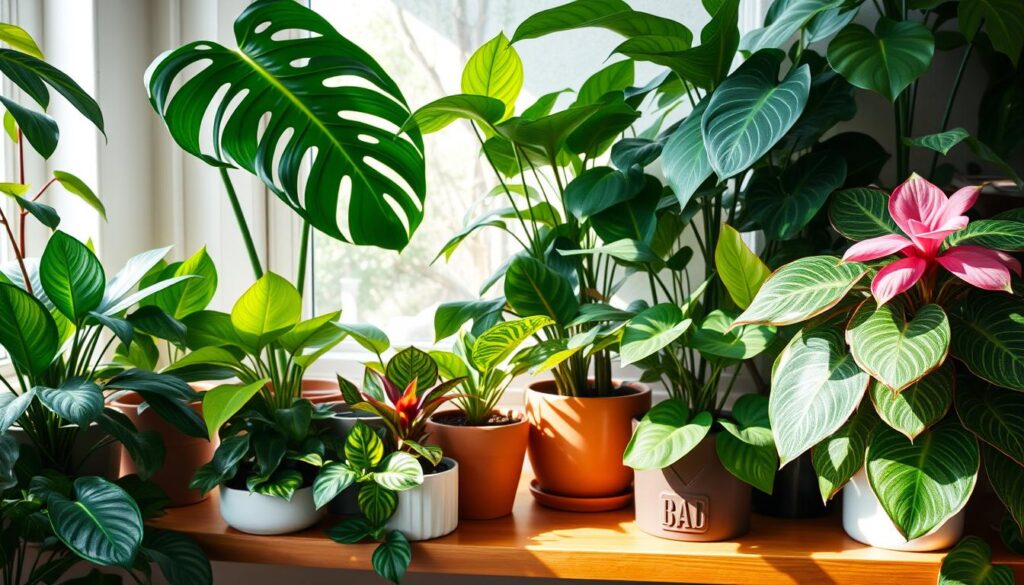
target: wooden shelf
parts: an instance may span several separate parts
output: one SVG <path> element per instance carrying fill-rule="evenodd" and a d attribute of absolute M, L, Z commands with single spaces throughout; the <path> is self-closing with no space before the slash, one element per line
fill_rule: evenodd
<path fill-rule="evenodd" d="M 713 543 L 684 543 L 665 540 L 642 533 L 634 524 L 632 507 L 608 513 L 583 514 L 554 511 L 536 504 L 527 489 L 529 477 L 524 477 L 512 517 L 489 521 L 462 521 L 455 533 L 439 539 L 414 544 L 411 571 L 475 575 L 722 584 L 784 584 L 799 583 L 832 584 L 897 583 L 901 585 L 934 585 L 944 553 L 905 553 L 872 548 L 853 541 L 842 532 L 839 515 L 809 520 L 786 520 L 754 515 L 751 532 L 734 541 Z M 151 525 L 186 533 L 198 541 L 213 560 L 295 566 L 368 570 L 374 545 L 340 545 L 328 539 L 322 531 L 337 520 L 329 518 L 313 529 L 283 536 L 254 536 L 229 529 L 219 516 L 217 494 L 197 505 L 171 509 Z M 994 562 L 1012 565 L 1019 582 L 1024 583 L 1024 558 L 1005 551 L 993 538 Z"/>

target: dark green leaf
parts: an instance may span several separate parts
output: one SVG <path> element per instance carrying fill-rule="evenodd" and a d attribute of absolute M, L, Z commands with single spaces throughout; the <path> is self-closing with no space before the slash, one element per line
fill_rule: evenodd
<path fill-rule="evenodd" d="M 956 411 L 963 425 L 981 439 L 1024 466 L 1024 393 L 1007 390 L 969 376 L 962 376 L 958 381 L 961 387 L 956 394 Z"/>
<path fill-rule="evenodd" d="M 997 385 L 1019 391 L 1024 391 L 1024 313 L 1024 302 L 1011 296 L 983 291 L 971 293 L 950 315 L 952 334 L 950 350 L 953 356 L 958 358 L 976 375 Z"/>
<path fill-rule="evenodd" d="M 360 511 L 364 514 L 373 525 L 380 525 L 385 523 L 394 513 L 397 507 L 397 495 L 393 491 L 373 482 L 363 484 L 358 493 L 358 503 Z"/>
<path fill-rule="evenodd" d="M 842 156 L 826 151 L 803 156 L 780 174 L 768 168 L 756 170 L 747 192 L 748 216 L 757 222 L 767 237 L 778 240 L 791 239 L 807 226 L 824 204 L 832 192 L 842 186 L 846 176 L 846 166 Z"/>
<path fill-rule="evenodd" d="M 568 281 L 561 275 L 534 258 L 518 257 L 510 265 L 505 276 L 505 298 L 520 317 L 544 315 L 561 324 L 569 323 L 576 315 L 579 304 Z"/>
<path fill-rule="evenodd" d="M 98 418 L 103 409 L 104 402 L 101 388 L 94 383 L 81 378 L 73 378 L 68 380 L 57 389 L 39 386 L 35 387 L 36 396 L 49 410 L 66 420 L 81 426 L 87 426 Z"/>
<path fill-rule="evenodd" d="M 151 561 L 155 562 L 170 585 L 211 585 L 213 581 L 212 570 L 209 560 L 203 550 L 192 540 L 183 534 L 164 530 L 148 530 L 143 540 L 141 553 Z"/>
<path fill-rule="evenodd" d="M 829 43 L 828 60 L 832 67 L 841 74 L 854 86 L 876 92 L 893 102 L 902 91 L 929 68 L 934 50 L 934 40 L 928 28 L 914 21 L 895 21 L 882 17 L 877 22 L 874 33 L 862 25 L 854 23 L 847 26 Z"/>
<path fill-rule="evenodd" d="M 224 439 L 216 450 L 211 461 L 199 468 L 190 482 L 189 487 L 199 491 L 204 494 L 233 478 L 238 470 L 238 464 L 246 455 L 250 446 L 250 437 L 246 435 L 236 435 Z"/>
<path fill-rule="evenodd" d="M 1013 585 L 1015 581 L 1014 573 L 1012 567 L 1001 565 L 995 566 L 991 565 L 991 547 L 980 538 L 976 536 L 967 536 L 958 543 L 946 556 L 942 563 L 938 580 L 938 585 Z"/>
<path fill-rule="evenodd" d="M 867 188 L 857 188 L 840 191 L 833 196 L 829 211 L 829 217 L 833 227 L 842 235 L 854 241 L 858 241 L 890 234 L 902 234 L 888 211 L 889 196 L 884 192 Z"/>
<path fill-rule="evenodd" d="M 394 530 L 387 533 L 384 541 L 374 550 L 371 560 L 375 572 L 385 579 L 397 584 L 403 577 L 411 561 L 411 548 L 407 539 L 401 532 Z"/>
<path fill-rule="evenodd" d="M 77 321 L 100 305 L 106 286 L 105 276 L 102 265 L 89 248 L 71 236 L 58 231 L 50 237 L 40 263 L 40 279 L 48 297 L 63 314 L 73 321 Z"/>
<path fill-rule="evenodd" d="M 80 477 L 74 483 L 74 501 L 59 494 L 49 496 L 47 508 L 53 530 L 60 540 L 77 555 L 91 562 L 102 565 L 131 566 L 143 538 L 143 526 L 141 514 L 136 504 L 126 492 L 116 485 L 97 477 Z"/>
<path fill-rule="evenodd" d="M 33 148 L 44 158 L 49 158 L 56 148 L 59 138 L 59 129 L 55 120 L 47 114 L 34 111 L 21 105 L 16 102 L 0 95 L 0 101 L 11 115 Z M 0 72 L 4 65 L 0 62 Z"/>

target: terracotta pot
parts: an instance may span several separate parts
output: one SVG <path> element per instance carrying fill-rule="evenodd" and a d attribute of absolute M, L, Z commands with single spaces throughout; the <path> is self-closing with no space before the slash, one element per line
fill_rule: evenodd
<path fill-rule="evenodd" d="M 959 541 L 964 532 L 965 510 L 962 510 L 928 534 L 912 540 L 905 539 L 891 520 L 871 488 L 866 472 L 863 468 L 843 487 L 843 528 L 848 535 L 855 540 L 874 547 L 903 551 L 920 552 L 939 550 L 951 547 Z"/>
<path fill-rule="evenodd" d="M 437 413 L 428 420 L 426 428 L 430 435 L 429 442 L 440 446 L 445 454 L 459 463 L 459 518 L 479 520 L 497 518 L 511 514 L 522 470 L 528 435 L 528 427 L 525 417 L 518 413 L 513 413 L 519 420 L 510 424 L 490 426 L 467 426 L 444 424 L 443 419 L 444 413 Z"/>
<path fill-rule="evenodd" d="M 715 450 L 715 434 L 709 434 L 696 448 L 671 466 L 660 470 L 635 471 L 634 478 L 636 522 L 640 529 L 655 536 L 680 541 L 705 542 L 726 540 L 741 535 L 749 530 L 751 510 L 751 487 L 728 472 L 721 463 Z"/>
<path fill-rule="evenodd" d="M 163 441 L 166 455 L 163 466 L 149 479 L 164 490 L 170 501 L 168 506 L 183 506 L 203 501 L 207 496 L 188 488 L 189 484 L 197 469 L 211 460 L 219 442 L 188 436 L 165 421 L 151 409 L 145 409 L 140 413 L 138 407 L 144 402 L 141 396 L 132 391 L 119 397 L 112 405 L 130 418 L 140 432 L 151 431 L 158 433 Z M 138 473 L 134 461 L 125 450 L 121 455 L 120 469 L 122 475 Z M 191 385 L 197 391 L 204 391 L 211 386 L 206 383 Z M 195 402 L 190 406 L 201 415 L 201 402 Z"/>
<path fill-rule="evenodd" d="M 434 473 L 425 475 L 423 484 L 412 489 L 398 492 L 398 505 L 394 515 L 387 521 L 387 528 L 400 531 L 411 541 L 421 541 L 440 537 L 450 533 L 456 529 L 458 522 L 459 465 L 453 459 L 445 457 L 442 462 L 442 469 Z"/>
<path fill-rule="evenodd" d="M 530 385 L 526 393 L 526 414 L 529 425 L 528 453 L 539 491 L 568 498 L 609 498 L 629 493 L 634 472 L 622 464 L 623 453 L 631 436 L 633 419 L 641 416 L 651 407 L 651 393 L 648 387 L 639 383 L 619 383 L 620 395 L 608 397 L 571 397 L 557 395 L 555 381 L 542 381 Z M 544 504 L 562 507 L 556 500 L 549 500 Z M 619 506 L 628 504 L 628 497 Z"/>

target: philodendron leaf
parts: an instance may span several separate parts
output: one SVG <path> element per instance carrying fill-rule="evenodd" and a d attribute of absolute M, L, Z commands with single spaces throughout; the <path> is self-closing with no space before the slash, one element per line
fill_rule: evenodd
<path fill-rule="evenodd" d="M 793 338 L 780 355 L 773 371 L 769 408 L 772 430 L 780 458 L 780 465 L 785 465 L 836 431 L 850 416 L 861 401 L 871 377 L 859 369 L 845 346 L 841 331 L 832 326 L 824 325 L 801 331 Z"/>
<path fill-rule="evenodd" d="M 645 184 L 643 172 L 620 171 L 604 166 L 598 166 L 584 171 L 567 185 L 563 197 L 567 211 L 582 220 L 633 197 Z"/>
<path fill-rule="evenodd" d="M 716 436 L 716 452 L 724 467 L 735 476 L 767 494 L 772 494 L 776 470 L 778 466 L 778 457 L 770 427 L 768 411 L 768 398 L 760 395 L 748 394 L 739 398 L 733 406 L 732 415 L 736 420 L 718 419 L 725 431 Z"/>
<path fill-rule="evenodd" d="M 941 367 L 900 392 L 896 392 L 877 381 L 873 381 L 870 391 L 871 400 L 880 416 L 889 426 L 905 435 L 908 439 L 913 440 L 928 428 L 941 420 L 952 406 L 954 390 L 954 373 L 952 365 L 947 362 Z M 968 389 L 964 392 L 971 395 L 973 389 Z"/>
<path fill-rule="evenodd" d="M 421 485 L 423 481 L 423 470 L 418 460 L 408 453 L 397 451 L 387 456 L 381 464 L 381 469 L 373 473 L 373 481 L 386 488 L 393 491 L 405 491 Z"/>
<path fill-rule="evenodd" d="M 402 250 L 422 219 L 425 187 L 423 144 L 419 131 L 393 132 L 409 118 L 409 109 L 398 86 L 370 55 L 337 32 L 326 19 L 302 4 L 262 0 L 249 4 L 234 22 L 237 50 L 206 40 L 192 42 L 160 56 L 146 71 L 146 83 L 153 106 L 180 148 L 217 167 L 237 165 L 258 176 L 278 197 L 326 235 L 357 244 Z M 308 181 L 299 181 L 299 165 L 309 165 Z M 256 132 L 269 113 L 277 121 Z M 207 122 L 217 112 L 214 124 Z M 339 197 L 341 189 L 350 195 Z"/>
<path fill-rule="evenodd" d="M 787 240 L 796 237 L 810 222 L 825 203 L 831 193 L 842 186 L 846 177 L 846 163 L 842 156 L 833 151 L 823 151 L 803 156 L 781 173 L 768 168 L 756 171 L 747 190 L 746 215 L 760 227 L 768 238 L 776 240 Z"/>
<path fill-rule="evenodd" d="M 462 73 L 461 91 L 466 94 L 487 96 L 500 100 L 504 105 L 503 119 L 513 114 L 517 98 L 523 85 L 523 68 L 521 60 L 504 33 L 500 33 L 476 50 L 467 62 Z"/>
<path fill-rule="evenodd" d="M 810 86 L 809 68 L 805 65 L 793 68 L 781 83 L 776 80 L 785 54 L 777 50 L 763 50 L 756 53 L 745 62 L 716 89 L 702 118 L 702 134 L 711 166 L 721 179 L 729 178 L 747 169 L 773 147 L 797 121 L 806 103 Z"/>
<path fill-rule="evenodd" d="M 215 439 L 221 426 L 242 409 L 249 401 L 256 394 L 266 385 L 268 379 L 263 379 L 247 385 L 225 384 L 209 390 L 204 396 L 202 408 L 204 420 L 211 440 Z"/>
<path fill-rule="evenodd" d="M 921 136 L 917 138 L 904 138 L 904 144 L 911 146 L 929 149 L 944 155 L 948 154 L 951 149 L 969 136 L 968 132 L 962 128 L 954 128 L 947 131 L 935 134 Z"/>
<path fill-rule="evenodd" d="M 99 306 L 102 300 L 106 286 L 105 276 L 102 265 L 93 253 L 83 244 L 73 237 L 59 231 L 53 234 L 47 243 L 40 264 L 40 279 L 48 297 L 61 312 L 72 321 L 76 321 Z"/>
<path fill-rule="evenodd" d="M 216 268 L 205 247 L 203 247 L 175 268 L 170 277 L 193 275 L 198 277 L 186 280 L 177 285 L 164 289 L 155 295 L 153 301 L 170 316 L 178 320 L 205 309 L 215 295 L 218 283 L 218 276 Z"/>
<path fill-rule="evenodd" d="M 741 48 L 751 53 L 764 48 L 784 48 L 797 32 L 806 26 L 817 16 L 843 6 L 845 0 L 789 0 L 785 2 L 774 2 L 769 13 L 771 20 L 767 19 L 764 27 L 750 32 L 742 39 Z"/>
<path fill-rule="evenodd" d="M 969 41 L 973 41 L 977 33 L 983 28 L 990 40 L 993 48 L 1009 57 L 1016 68 L 1018 64 L 1024 40 L 1019 33 L 1024 23 L 1024 6 L 1012 0 L 963 0 L 958 6 L 958 21 L 959 29 Z"/>
<path fill-rule="evenodd" d="M 375 482 L 363 483 L 358 494 L 358 505 L 360 510 L 369 520 L 373 525 L 380 525 L 386 522 L 394 513 L 397 507 L 397 496 L 395 492 Z"/>
<path fill-rule="evenodd" d="M 67 421 L 83 426 L 89 425 L 98 418 L 103 409 L 104 401 L 102 392 L 99 386 L 82 378 L 73 378 L 68 380 L 58 388 L 50 388 L 39 386 L 35 388 L 36 396 L 49 410 Z"/>
<path fill-rule="evenodd" d="M 46 59 L 45 58 L 38 45 L 29 33 L 19 26 L 4 23 L 6 24 L 0 24 L 0 40 L 6 43 L 12 48 L 27 54 L 40 60 Z"/>
<path fill-rule="evenodd" d="M 972 373 L 999 386 L 1024 392 L 1024 303 L 1018 298 L 1008 295 L 977 291 L 972 291 L 962 303 L 952 311 L 950 320 L 952 329 L 951 353 L 968 367 Z"/>
<path fill-rule="evenodd" d="M 992 447 L 983 446 L 982 450 L 985 470 L 993 489 L 1019 527 L 1024 527 L 1024 466 L 1006 456 Z"/>
<path fill-rule="evenodd" d="M 928 69 L 934 50 L 934 39 L 928 28 L 915 21 L 896 21 L 883 17 L 878 20 L 874 33 L 858 23 L 848 24 L 830 43 L 828 49 L 828 60 L 832 67 L 841 74 L 854 86 L 876 92 L 893 102 L 903 90 Z"/>
<path fill-rule="evenodd" d="M 517 320 L 501 322 L 486 331 L 477 338 L 473 347 L 472 358 L 474 366 L 481 372 L 487 372 L 501 363 L 524 342 L 544 327 L 553 323 L 550 318 L 543 316 L 534 316 Z"/>
<path fill-rule="evenodd" d="M 818 483 L 823 502 L 827 502 L 837 494 L 843 487 L 864 465 L 869 437 L 879 420 L 871 406 L 862 404 L 850 419 L 834 433 L 814 447 L 812 451 L 812 462 L 818 479 Z"/>
<path fill-rule="evenodd" d="M 57 493 L 48 496 L 47 506 L 51 527 L 59 539 L 78 556 L 96 564 L 130 567 L 141 544 L 143 536 L 143 526 L 141 514 L 135 502 L 122 488 L 98 477 L 80 477 L 74 481 L 74 500 Z"/>
<path fill-rule="evenodd" d="M 682 310 L 676 305 L 669 303 L 661 303 L 643 311 L 628 321 L 624 329 L 620 346 L 621 364 L 625 365 L 636 362 L 654 354 L 679 338 L 692 325 L 692 320 L 684 317 Z"/>
<path fill-rule="evenodd" d="M 98 197 L 86 183 L 76 176 L 68 172 L 56 170 L 53 173 L 54 178 L 70 193 L 74 195 L 98 212 L 101 217 L 106 221 L 106 211 L 104 205 Z"/>
<path fill-rule="evenodd" d="M 710 412 L 701 412 L 691 418 L 688 408 L 682 401 L 670 398 L 654 406 L 644 417 L 636 428 L 626 448 L 623 458 L 624 464 L 637 470 L 663 469 L 671 465 L 683 457 L 699 444 L 709 432 L 713 420 Z"/>
<path fill-rule="evenodd" d="M 1008 566 L 991 564 L 992 551 L 988 544 L 978 536 L 968 536 L 963 539 L 947 554 L 942 563 L 939 574 L 938 585 L 1013 585 L 1015 581 L 1014 570 Z"/>
<path fill-rule="evenodd" d="M 397 584 L 403 577 L 411 561 L 411 547 L 406 537 L 399 530 L 392 530 L 385 536 L 384 540 L 374 551 L 371 558 L 371 562 L 375 572 L 385 579 Z"/>
<path fill-rule="evenodd" d="M 272 341 L 287 332 L 298 323 L 301 317 L 302 299 L 298 292 L 292 284 L 280 276 L 268 271 L 242 295 L 235 304 L 231 312 L 231 322 L 241 340 L 250 346 L 255 354 Z"/>
<path fill-rule="evenodd" d="M 974 489 L 980 464 L 979 446 L 973 435 L 954 422 L 939 425 L 919 436 L 912 442 L 898 432 L 885 425 L 877 425 L 869 440 L 866 469 L 871 486 L 892 522 L 908 541 L 927 534 L 948 520 L 963 508 Z"/>
<path fill-rule="evenodd" d="M 57 354 L 59 347 L 58 331 L 54 318 L 42 303 L 26 291 L 13 285 L 0 283 L 0 347 L 4 348 L 15 365 L 30 374 L 38 374 L 47 368 Z"/>
<path fill-rule="evenodd" d="M 718 243 L 715 249 L 715 267 L 730 296 L 740 309 L 746 309 L 751 303 L 764 282 L 770 276 L 770 271 L 764 263 L 746 244 L 737 230 L 727 224 L 722 226 Z"/>
<path fill-rule="evenodd" d="M 856 241 L 892 234 L 902 234 L 888 211 L 888 194 L 878 190 L 867 188 L 853 188 L 834 193 L 829 210 L 829 216 L 832 226 L 841 234 L 847 238 Z"/>
<path fill-rule="evenodd" d="M 697 104 L 683 122 L 671 134 L 666 141 L 662 155 L 663 172 L 668 183 L 672 188 L 681 208 L 685 208 L 699 188 L 713 173 L 701 130 L 702 117 L 711 98 L 706 98 Z"/>
<path fill-rule="evenodd" d="M 698 328 L 691 332 L 687 345 L 705 354 L 729 359 L 740 360 L 752 358 L 766 350 L 775 338 L 775 328 L 766 326 L 748 325 L 732 328 L 733 317 L 720 310 L 715 310 L 708 314 Z"/>
<path fill-rule="evenodd" d="M 202 548 L 191 539 L 183 534 L 167 530 L 148 530 L 144 537 L 140 553 L 152 562 L 156 563 L 169 585 L 209 585 L 213 583 L 212 569 L 208 558 Z"/>
<path fill-rule="evenodd" d="M 534 258 L 528 257 L 517 257 L 510 265 L 505 275 L 505 296 L 511 306 L 520 317 L 539 315 L 547 316 L 562 326 L 575 318 L 579 307 L 579 303 L 568 280 L 562 275 Z"/>
<path fill-rule="evenodd" d="M 971 377 L 960 377 L 958 381 L 959 388 L 955 401 L 957 414 L 964 426 L 983 441 L 994 447 L 1020 464 L 1024 466 L 1024 393 L 1007 390 Z"/>
<path fill-rule="evenodd" d="M 950 341 L 949 323 L 946 314 L 939 305 L 929 304 L 919 308 L 911 320 L 901 302 L 891 302 L 878 307 L 873 299 L 867 299 L 857 310 L 848 326 L 846 335 L 852 354 L 858 365 L 879 381 L 897 393 L 910 386 L 941 365 L 946 357 Z"/>
<path fill-rule="evenodd" d="M 24 136 L 35 151 L 44 158 L 49 158 L 55 150 L 59 140 L 59 128 L 56 121 L 48 115 L 23 106 L 12 100 L 0 95 L 0 103 L 17 123 L 17 127 L 23 131 Z"/>
<path fill-rule="evenodd" d="M 810 256 L 787 264 L 776 271 L 765 281 L 751 304 L 737 319 L 733 326 L 754 323 L 780 326 L 800 322 L 823 313 L 837 304 L 866 273 L 867 267 L 858 263 L 844 263 L 836 256 Z"/>

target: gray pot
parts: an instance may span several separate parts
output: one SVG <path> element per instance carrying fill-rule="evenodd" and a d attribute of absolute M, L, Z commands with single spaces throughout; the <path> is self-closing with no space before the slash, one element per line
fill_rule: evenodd
<path fill-rule="evenodd" d="M 335 417 L 330 420 L 331 428 L 343 443 L 358 421 L 375 428 L 383 428 L 383 421 L 380 417 L 364 411 L 354 410 L 344 403 L 335 403 L 330 406 L 335 413 Z M 359 514 L 358 501 L 358 491 L 360 486 L 354 485 L 346 489 L 329 504 L 329 509 L 336 514 L 352 515 Z"/>

